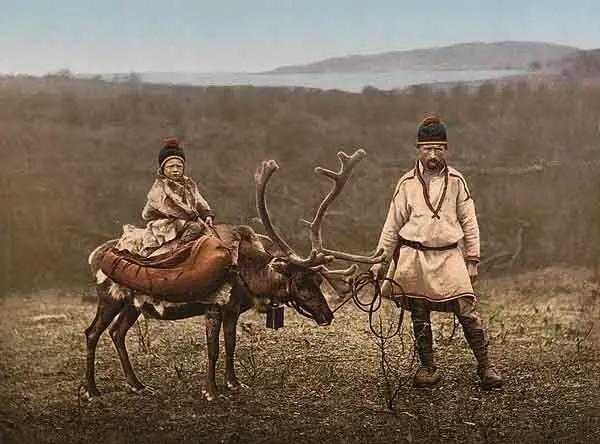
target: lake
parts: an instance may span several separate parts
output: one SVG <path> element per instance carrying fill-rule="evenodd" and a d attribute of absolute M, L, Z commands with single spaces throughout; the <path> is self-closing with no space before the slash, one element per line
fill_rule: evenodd
<path fill-rule="evenodd" d="M 231 86 L 240 85 L 290 87 L 304 87 L 322 89 L 335 89 L 352 92 L 361 92 L 365 86 L 371 86 L 381 90 L 402 89 L 413 85 L 437 83 L 441 84 L 457 82 L 477 82 L 514 75 L 523 74 L 525 71 L 511 70 L 452 70 L 430 71 L 412 71 L 384 72 L 328 73 L 308 73 L 288 74 L 266 73 L 262 74 L 252 73 L 157 73 L 153 72 L 139 74 L 144 82 L 166 84 L 180 84 L 200 86 Z"/>

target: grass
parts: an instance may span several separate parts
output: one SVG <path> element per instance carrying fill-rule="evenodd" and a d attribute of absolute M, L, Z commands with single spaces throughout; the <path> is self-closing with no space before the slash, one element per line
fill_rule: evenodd
<path fill-rule="evenodd" d="M 400 388 L 394 413 L 385 408 L 385 382 L 380 374 L 380 355 L 366 315 L 348 304 L 339 311 L 332 326 L 323 330 L 287 309 L 285 328 L 277 331 L 264 329 L 264 318 L 255 313 L 243 314 L 238 328 L 237 373 L 251 388 L 233 394 L 225 391 L 221 367 L 217 379 L 223 397 L 210 404 L 199 396 L 205 375 L 206 349 L 202 318 L 174 322 L 149 320 L 134 327 L 127 338 L 131 357 L 139 378 L 157 391 L 136 395 L 127 391 L 117 355 L 107 334 L 100 340 L 97 357 L 98 385 L 104 396 L 86 402 L 78 396 L 84 369 L 85 348 L 83 331 L 94 315 L 94 302 L 84 293 L 54 291 L 33 295 L 14 295 L 0 300 L 4 315 L 0 330 L 0 443 L 78 443 L 82 442 L 147 443 L 253 443 L 304 442 L 308 443 L 471 442 L 507 443 L 522 442 L 600 442 L 600 289 L 587 270 L 551 268 L 512 277 L 482 279 L 478 284 L 479 308 L 491 338 L 491 354 L 506 383 L 502 391 L 482 392 L 477 385 L 475 362 L 459 328 L 451 339 L 453 317 L 446 314 L 433 314 L 436 357 L 443 376 L 442 384 L 432 390 L 413 389 L 408 383 Z M 410 316 L 406 317 L 402 334 L 387 350 L 402 379 L 410 376 Z M 398 314 L 387 304 L 383 315 L 389 320 Z"/>

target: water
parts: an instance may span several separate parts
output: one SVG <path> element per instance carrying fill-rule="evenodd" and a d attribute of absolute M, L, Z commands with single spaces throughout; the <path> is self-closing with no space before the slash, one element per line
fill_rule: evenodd
<path fill-rule="evenodd" d="M 144 82 L 166 84 L 182 84 L 200 86 L 228 86 L 241 85 L 291 87 L 306 87 L 326 90 L 335 89 L 352 92 L 360 92 L 367 86 L 371 86 L 381 90 L 403 89 L 412 85 L 423 84 L 443 84 L 457 82 L 466 82 L 471 83 L 500 78 L 506 76 L 521 74 L 524 71 L 510 70 L 454 70 L 432 71 L 414 71 L 383 72 L 331 73 L 309 73 L 285 74 L 267 73 L 263 74 L 247 73 L 143 73 L 139 75 Z"/>

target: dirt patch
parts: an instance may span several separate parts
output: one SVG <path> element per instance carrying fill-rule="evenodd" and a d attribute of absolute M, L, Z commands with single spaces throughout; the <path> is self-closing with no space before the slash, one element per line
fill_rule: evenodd
<path fill-rule="evenodd" d="M 433 314 L 436 357 L 444 379 L 434 390 L 413 389 L 408 382 L 400 386 L 393 413 L 385 408 L 386 385 L 380 371 L 380 355 L 366 315 L 349 304 L 339 311 L 332 327 L 321 329 L 286 309 L 286 327 L 277 331 L 264 329 L 264 318 L 254 312 L 243 315 L 238 328 L 238 376 L 251 387 L 235 393 L 226 391 L 220 367 L 218 383 L 223 397 L 210 404 L 201 398 L 206 362 L 205 336 L 202 318 L 179 321 L 140 321 L 127 338 L 136 374 L 156 391 L 136 395 L 127 391 L 117 355 L 107 334 L 100 341 L 97 357 L 97 379 L 103 396 L 87 402 L 79 397 L 84 368 L 85 347 L 83 332 L 94 315 L 94 304 L 76 293 L 6 298 L 0 302 L 4 315 L 0 330 L 0 442 L 73 443 L 85 442 L 144 443 L 251 443 L 304 442 L 309 443 L 470 442 L 597 442 L 600 438 L 600 339 L 600 297 L 586 270 L 550 269 L 509 279 L 482 280 L 479 284 L 480 309 L 492 341 L 491 354 L 507 385 L 502 391 L 482 392 L 477 385 L 474 360 L 458 326 L 454 336 L 452 315 Z M 389 346 L 389 356 L 398 375 L 393 384 L 409 381 L 411 348 L 408 314 L 401 334 Z M 395 319 L 398 311 L 386 304 L 385 319 Z"/>

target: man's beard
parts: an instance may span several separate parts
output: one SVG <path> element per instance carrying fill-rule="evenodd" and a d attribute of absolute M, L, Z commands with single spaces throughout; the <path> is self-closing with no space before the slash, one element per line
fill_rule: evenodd
<path fill-rule="evenodd" d="M 444 165 L 444 161 L 443 160 L 435 159 L 428 159 L 425 163 L 426 168 L 429 170 L 437 172 L 441 171 Z"/>

